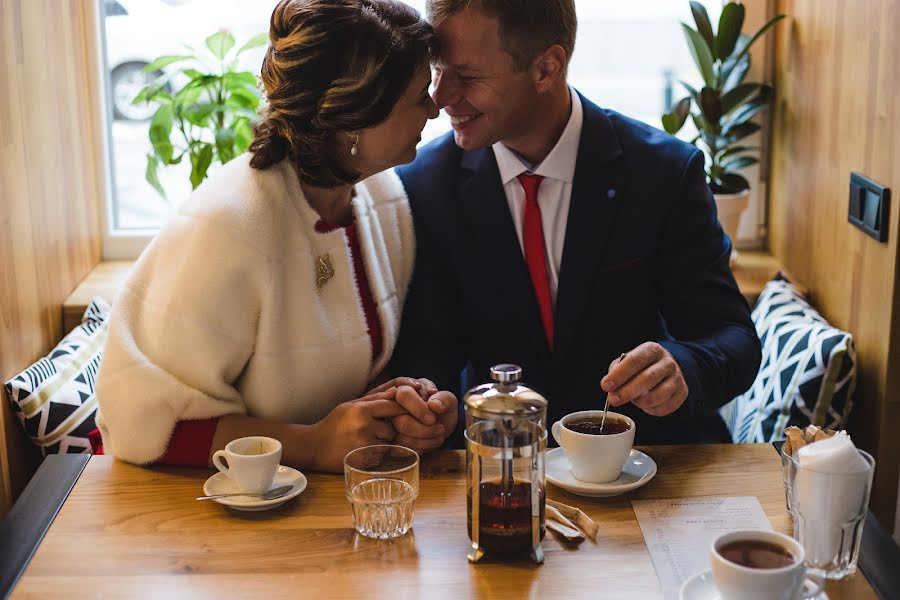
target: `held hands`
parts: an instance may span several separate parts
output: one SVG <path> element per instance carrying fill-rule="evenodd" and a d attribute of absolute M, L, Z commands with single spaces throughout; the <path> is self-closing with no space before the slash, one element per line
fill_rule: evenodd
<path fill-rule="evenodd" d="M 457 402 L 455 395 L 448 391 L 439 391 L 433 382 L 425 378 L 415 379 L 407 377 L 398 377 L 372 390 L 374 392 L 391 387 L 396 388 L 395 401 L 405 409 L 405 413 L 392 418 L 391 422 L 397 434 L 392 442 L 413 449 L 420 453 L 434 450 L 440 447 L 455 429 L 458 421 Z"/>
<path fill-rule="evenodd" d="M 343 458 L 349 451 L 363 446 L 377 444 L 399 444 L 423 453 L 439 448 L 456 427 L 458 417 L 456 396 L 450 392 L 439 391 L 431 380 L 397 377 L 372 389 L 364 397 L 339 404 L 321 421 L 314 426 L 318 458 L 316 469 L 340 473 L 343 469 Z"/>
<path fill-rule="evenodd" d="M 317 450 L 315 454 L 317 458 L 315 469 L 333 472 L 343 472 L 343 457 L 350 451 L 363 446 L 377 444 L 392 443 L 396 436 L 396 431 L 389 419 L 405 414 L 407 410 L 393 400 L 398 388 L 388 387 L 358 399 L 339 404 L 322 420 L 311 427 L 315 433 L 313 440 Z"/>
<path fill-rule="evenodd" d="M 601 388 L 609 394 L 609 405 L 617 407 L 630 402 L 648 414 L 654 416 L 666 416 L 678 409 L 688 397 L 688 387 L 678 364 L 670 353 L 658 343 L 646 342 L 610 363 L 609 370 L 601 382 Z"/>

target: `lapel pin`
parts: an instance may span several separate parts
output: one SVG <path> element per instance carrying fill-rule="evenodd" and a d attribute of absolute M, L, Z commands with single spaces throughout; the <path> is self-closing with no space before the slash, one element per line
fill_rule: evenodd
<path fill-rule="evenodd" d="M 318 291 L 332 278 L 335 272 L 331 262 L 329 253 L 317 257 L 316 262 L 316 287 Z"/>

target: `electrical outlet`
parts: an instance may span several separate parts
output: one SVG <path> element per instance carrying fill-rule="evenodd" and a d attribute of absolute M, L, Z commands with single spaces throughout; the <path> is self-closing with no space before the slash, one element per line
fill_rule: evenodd
<path fill-rule="evenodd" d="M 849 195 L 848 221 L 872 237 L 882 242 L 886 242 L 890 199 L 890 189 L 883 186 L 857 172 L 851 172 Z"/>

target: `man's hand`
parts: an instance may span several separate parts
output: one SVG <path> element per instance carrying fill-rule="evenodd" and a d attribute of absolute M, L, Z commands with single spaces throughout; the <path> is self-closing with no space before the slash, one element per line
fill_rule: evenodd
<path fill-rule="evenodd" d="M 428 452 L 439 448 L 455 429 L 458 420 L 457 401 L 455 395 L 448 391 L 435 391 L 424 401 L 417 390 L 409 386 L 399 386 L 394 400 L 409 413 L 393 417 L 391 422 L 398 435 L 393 442 L 421 452 Z M 425 389 L 436 389 L 431 381 L 419 379 Z"/>
<path fill-rule="evenodd" d="M 646 342 L 611 362 L 607 375 L 601 380 L 601 388 L 609 394 L 609 405 L 620 406 L 630 402 L 648 414 L 654 416 L 664 416 L 670 414 L 679 408 L 688 397 L 688 387 L 678 364 L 672 355 L 657 342 Z"/>

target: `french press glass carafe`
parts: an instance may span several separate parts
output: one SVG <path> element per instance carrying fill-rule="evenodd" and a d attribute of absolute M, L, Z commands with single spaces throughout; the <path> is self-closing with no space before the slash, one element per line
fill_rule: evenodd
<path fill-rule="evenodd" d="M 470 562 L 478 562 L 486 552 L 496 557 L 529 555 L 534 562 L 544 562 L 540 543 L 545 533 L 545 456 L 547 439 L 546 426 L 547 399 L 521 383 L 522 369 L 516 365 L 502 364 L 491 368 L 492 383 L 477 386 L 466 393 L 467 503 L 468 530 L 472 545 L 468 558 Z"/>

